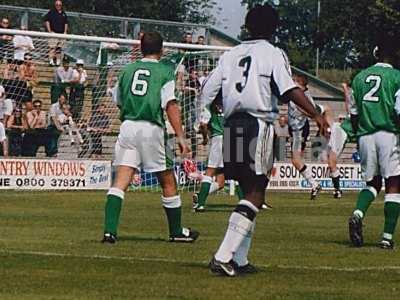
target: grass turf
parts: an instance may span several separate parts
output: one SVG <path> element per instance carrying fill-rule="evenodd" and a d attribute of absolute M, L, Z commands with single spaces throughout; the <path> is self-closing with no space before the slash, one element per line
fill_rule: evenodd
<path fill-rule="evenodd" d="M 261 212 L 258 216 L 255 236 L 250 254 L 251 261 L 261 269 L 259 274 L 235 279 L 215 277 L 209 274 L 207 264 L 223 237 L 230 212 L 236 203 L 236 199 L 221 195 L 209 198 L 209 212 L 194 215 L 191 211 L 190 194 L 183 194 L 184 225 L 198 229 L 201 233 L 200 239 L 194 244 L 172 244 L 166 242 L 167 234 L 166 222 L 158 193 L 128 193 L 123 208 L 119 234 L 120 240 L 116 245 L 102 245 L 99 241 L 102 236 L 103 224 L 104 192 L 2 192 L 0 216 L 1 235 L 0 242 L 0 299 L 241 299 L 394 299 L 399 293 L 398 279 L 400 275 L 400 255 L 398 251 L 384 251 L 375 246 L 383 226 L 383 204 L 381 198 L 371 207 L 366 219 L 365 234 L 366 247 L 358 249 L 350 248 L 347 241 L 347 219 L 353 208 L 356 194 L 346 193 L 343 200 L 333 200 L 330 194 L 322 194 L 316 202 L 308 201 L 308 194 L 290 193 L 272 193 L 267 196 L 274 210 Z"/>

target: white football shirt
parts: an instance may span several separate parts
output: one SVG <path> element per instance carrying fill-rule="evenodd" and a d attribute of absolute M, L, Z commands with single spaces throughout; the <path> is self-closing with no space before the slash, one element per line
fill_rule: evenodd
<path fill-rule="evenodd" d="M 279 112 L 278 107 L 278 98 L 288 91 L 297 87 L 292 80 L 290 66 L 285 53 L 265 40 L 253 40 L 243 42 L 221 56 L 217 67 L 204 82 L 201 95 L 201 105 L 205 106 L 209 104 L 214 100 L 222 86 L 224 116 L 227 118 L 236 112 L 246 112 L 255 117 L 268 122 L 273 123 L 277 117 Z"/>
<path fill-rule="evenodd" d="M 305 125 L 308 118 L 308 117 L 304 112 L 304 111 L 299 108 L 296 104 L 291 101 L 290 101 L 288 105 L 288 123 L 292 130 L 301 130 L 304 126 Z M 307 89 L 304 93 L 306 97 L 307 97 L 314 107 L 315 107 L 315 103 L 309 91 Z"/>

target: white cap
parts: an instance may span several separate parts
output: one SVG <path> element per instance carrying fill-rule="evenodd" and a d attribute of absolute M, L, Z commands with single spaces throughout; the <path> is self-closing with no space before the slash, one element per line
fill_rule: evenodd
<path fill-rule="evenodd" d="M 4 87 L 1 85 L 0 86 L 0 99 L 3 100 L 6 96 Z"/>
<path fill-rule="evenodd" d="M 109 61 L 107 62 L 107 66 L 113 66 L 113 62 Z"/>
<path fill-rule="evenodd" d="M 83 59 L 79 59 L 76 61 L 76 65 L 84 65 L 84 63 Z"/>

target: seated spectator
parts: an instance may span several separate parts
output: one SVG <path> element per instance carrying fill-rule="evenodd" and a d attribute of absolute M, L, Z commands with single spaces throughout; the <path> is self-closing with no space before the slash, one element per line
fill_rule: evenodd
<path fill-rule="evenodd" d="M 34 47 L 32 39 L 30 36 L 19 35 L 15 35 L 13 39 L 14 51 L 14 59 L 20 64 L 24 63 L 24 58 L 25 54 L 29 52 L 34 50 Z M 21 25 L 20 29 L 23 30 L 27 30 L 27 26 L 23 25 Z"/>
<path fill-rule="evenodd" d="M 0 63 L 1 63 L 3 59 L 12 59 L 12 44 L 13 36 L 4 34 L 0 36 Z M 0 29 L 10 29 L 10 23 L 8 18 L 2 17 L 0 25 Z"/>
<path fill-rule="evenodd" d="M 63 127 L 64 131 L 68 132 L 71 141 L 71 145 L 75 145 L 75 140 L 74 136 L 75 134 L 80 145 L 84 142 L 81 136 L 78 128 L 72 117 L 71 108 L 69 104 L 65 103 L 62 106 L 62 114 L 58 115 L 58 120 L 62 127 Z"/>
<path fill-rule="evenodd" d="M 290 136 L 289 132 L 288 121 L 286 116 L 280 116 L 277 123 L 275 123 L 274 128 L 275 133 L 274 146 L 275 159 L 278 161 L 284 161 L 286 158 L 286 144 Z"/>
<path fill-rule="evenodd" d="M 77 127 L 81 136 L 83 140 L 83 143 L 81 143 L 80 148 L 80 150 L 78 154 L 78 158 L 83 158 L 87 157 L 88 154 L 90 149 L 90 134 L 87 130 L 87 120 L 83 118 L 82 118 L 77 121 Z"/>
<path fill-rule="evenodd" d="M 87 128 L 87 132 L 89 132 L 91 141 L 91 157 L 96 158 L 101 158 L 103 153 L 102 150 L 103 149 L 102 144 L 102 136 L 107 133 L 111 132 L 110 123 L 110 118 L 106 112 L 106 108 L 104 104 L 100 104 L 95 110 L 90 118 L 89 123 Z"/>
<path fill-rule="evenodd" d="M 7 80 L 14 80 L 19 78 L 19 71 L 18 66 L 15 60 L 11 58 L 8 58 L 5 66 L 3 70 L 3 78 Z"/>
<path fill-rule="evenodd" d="M 13 109 L 13 105 L 12 100 L 6 97 L 6 92 L 3 86 L 0 85 L 0 122 L 3 123 L 4 127 L 6 127 L 9 118 L 12 114 L 14 107 Z"/>
<path fill-rule="evenodd" d="M 22 156 L 23 137 L 23 133 L 27 127 L 26 121 L 22 114 L 22 110 L 20 108 L 16 108 L 13 113 L 8 120 L 7 125 L 7 129 L 9 144 L 9 155 L 15 157 Z"/>
<path fill-rule="evenodd" d="M 20 80 L 20 68 L 14 59 L 8 59 L 6 64 L 3 70 L 3 79 L 2 84 L 6 92 L 8 98 L 12 100 L 17 104 L 20 105 L 23 98 L 28 94 L 30 94 L 30 90 L 28 89 L 27 82 L 23 80 Z"/>
<path fill-rule="evenodd" d="M 201 35 L 199 36 L 198 36 L 196 44 L 201 45 L 205 45 L 205 37 Z"/>
<path fill-rule="evenodd" d="M 192 33 L 188 32 L 187 31 L 184 35 L 182 43 L 191 44 L 193 44 L 193 37 Z"/>
<path fill-rule="evenodd" d="M 24 56 L 24 62 L 19 68 L 19 76 L 20 80 L 26 81 L 28 86 L 28 88 L 32 89 L 32 88 L 37 86 L 38 82 L 38 76 L 37 72 L 36 67 L 32 60 L 32 56 L 28 53 L 27 52 Z"/>
<path fill-rule="evenodd" d="M 74 86 L 71 86 L 69 102 L 71 106 L 71 110 L 72 116 L 74 120 L 79 120 L 81 116 L 83 107 L 84 99 L 84 95 L 87 78 L 87 73 L 84 67 L 84 62 L 82 59 L 78 59 L 76 63 L 76 67 L 74 68 L 73 75 L 71 82 Z"/>
<path fill-rule="evenodd" d="M 58 152 L 58 142 L 60 135 L 64 132 L 64 128 L 62 126 L 59 121 L 59 116 L 63 114 L 62 108 L 64 104 L 66 104 L 66 94 L 61 94 L 58 99 L 58 102 L 52 104 L 49 113 L 49 127 L 48 125 L 49 143 L 48 156 L 53 157 L 57 156 Z"/>
<path fill-rule="evenodd" d="M 8 157 L 8 144 L 7 137 L 5 131 L 4 125 L 0 122 L 0 151 L 4 157 Z"/>
<path fill-rule="evenodd" d="M 67 34 L 68 32 L 68 19 L 67 15 L 63 9 L 63 3 L 59 0 L 54 1 L 54 7 L 50 9 L 44 18 L 45 25 L 46 31 L 50 33 Z M 50 49 L 49 54 L 49 59 L 50 65 L 60 65 L 61 60 L 62 56 L 62 48 L 65 41 L 58 39 L 49 39 L 49 46 Z"/>
<path fill-rule="evenodd" d="M 40 146 L 45 146 L 45 151 L 47 156 L 51 156 L 52 153 L 49 152 L 48 141 L 48 134 L 47 127 L 46 112 L 42 110 L 42 102 L 39 100 L 35 100 L 33 103 L 33 110 L 31 110 L 26 113 L 27 125 L 27 129 L 23 139 L 22 155 L 29 157 L 36 157 L 37 151 Z M 26 102 L 26 104 L 30 102 Z"/>
<path fill-rule="evenodd" d="M 52 86 L 51 95 L 51 102 L 54 103 L 58 100 L 60 95 L 62 94 L 66 94 L 66 88 L 73 79 L 74 70 L 73 69 L 69 64 L 70 63 L 69 59 L 66 55 L 63 59 L 63 65 L 57 68 L 56 68 L 54 76 L 54 85 Z"/>

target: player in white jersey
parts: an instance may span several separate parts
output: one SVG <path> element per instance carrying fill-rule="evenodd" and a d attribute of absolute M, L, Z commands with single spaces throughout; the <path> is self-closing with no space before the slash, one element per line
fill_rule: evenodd
<path fill-rule="evenodd" d="M 279 20 L 277 12 L 269 5 L 257 5 L 248 12 L 245 24 L 251 38 L 222 55 L 218 65 L 203 86 L 201 97 L 201 105 L 207 105 L 212 102 L 222 86 L 223 105 L 225 121 L 224 128 L 224 172 L 227 179 L 237 180 L 244 194 L 244 199 L 240 200 L 230 217 L 227 232 L 218 250 L 209 265 L 213 273 L 230 276 L 255 272 L 255 268 L 249 264 L 247 257 L 255 224 L 255 218 L 264 200 L 269 176 L 273 163 L 273 139 L 274 133 L 273 124 L 279 113 L 278 106 L 278 97 L 283 101 L 293 101 L 308 114 L 315 119 L 324 132 L 327 126 L 325 121 L 317 112 L 312 104 L 292 80 L 290 66 L 283 51 L 275 47 L 268 41 L 276 30 Z"/>
<path fill-rule="evenodd" d="M 308 117 L 306 113 L 302 110 L 293 102 L 289 102 L 288 107 L 289 132 L 292 138 L 291 148 L 292 156 L 292 164 L 308 182 L 312 186 L 311 195 L 311 200 L 314 200 L 320 191 L 321 190 L 321 186 L 318 181 L 313 178 L 310 170 L 304 161 L 304 152 L 309 134 L 310 128 Z M 308 90 L 308 82 L 306 77 L 302 75 L 297 75 L 293 77 L 300 89 L 302 89 L 304 93 L 311 103 L 316 107 L 315 103 Z"/>

